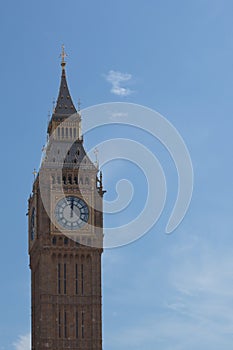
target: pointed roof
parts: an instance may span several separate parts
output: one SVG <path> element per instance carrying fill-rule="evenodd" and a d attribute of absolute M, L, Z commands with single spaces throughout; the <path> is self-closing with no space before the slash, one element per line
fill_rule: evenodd
<path fill-rule="evenodd" d="M 66 78 L 66 74 L 65 67 L 66 66 L 65 57 L 67 56 L 64 49 L 64 44 L 62 47 L 62 51 L 61 56 L 62 60 L 61 64 L 62 70 L 61 80 L 59 92 L 55 108 L 53 114 L 54 117 L 67 117 L 75 113 L 77 113 L 77 111 L 72 100 L 69 90 Z"/>
<path fill-rule="evenodd" d="M 57 100 L 56 106 L 54 110 L 54 114 L 57 115 L 67 117 L 77 112 L 77 111 L 73 103 L 69 90 L 66 78 L 65 66 L 62 66 L 62 73 L 60 86 L 59 93 Z"/>

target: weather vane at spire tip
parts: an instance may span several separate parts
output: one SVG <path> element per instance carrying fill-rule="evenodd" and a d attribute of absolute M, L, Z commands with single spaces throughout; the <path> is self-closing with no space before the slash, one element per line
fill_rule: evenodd
<path fill-rule="evenodd" d="M 65 67 L 66 63 L 65 58 L 68 56 L 66 52 L 65 51 L 65 47 L 63 43 L 62 47 L 62 51 L 60 55 L 61 59 L 62 59 L 61 66 L 64 67 Z"/>

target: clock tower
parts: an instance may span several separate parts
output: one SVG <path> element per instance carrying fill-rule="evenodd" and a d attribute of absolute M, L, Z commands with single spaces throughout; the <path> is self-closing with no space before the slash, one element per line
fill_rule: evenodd
<path fill-rule="evenodd" d="M 104 192 L 102 186 L 102 176 L 98 169 L 98 165 L 92 162 L 87 155 L 83 145 L 83 137 L 81 133 L 81 113 L 75 109 L 67 84 L 65 54 L 63 47 L 61 64 L 62 70 L 60 88 L 57 102 L 48 126 L 48 141 L 38 174 L 36 173 L 32 191 L 28 203 L 28 218 L 30 267 L 31 271 L 32 343 L 32 350 L 59 350 L 63 349 L 84 350 L 102 350 L 101 256 L 103 249 L 103 225 L 102 200 Z"/>

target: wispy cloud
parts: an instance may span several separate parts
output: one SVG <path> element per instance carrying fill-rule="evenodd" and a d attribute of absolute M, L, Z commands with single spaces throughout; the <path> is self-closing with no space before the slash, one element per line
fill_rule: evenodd
<path fill-rule="evenodd" d="M 112 84 L 111 93 L 112 93 L 119 96 L 127 96 L 133 93 L 134 92 L 130 89 L 122 86 L 123 83 L 127 83 L 126 84 L 132 79 L 132 75 L 127 73 L 122 73 L 118 71 L 110 70 L 106 76 L 106 80 L 110 83 Z"/>
<path fill-rule="evenodd" d="M 13 345 L 15 349 L 16 350 L 30 350 L 31 348 L 31 335 L 29 334 L 25 335 L 23 335 L 19 336 L 17 341 L 13 343 Z"/>
<path fill-rule="evenodd" d="M 121 348 L 130 350 L 151 349 L 157 346 L 161 350 L 193 350 L 197 349 L 214 350 L 223 349 L 227 350 L 232 348 L 233 330 L 233 306 L 232 302 L 233 288 L 233 260 L 230 248 L 222 251 L 220 247 L 213 247 L 206 238 L 198 236 L 185 235 L 176 239 L 176 244 L 170 242 L 154 256 L 144 256 L 139 265 L 135 265 L 136 273 L 133 273 L 135 260 L 133 255 L 130 256 L 130 263 L 127 268 L 127 260 L 121 262 L 121 252 L 114 252 L 113 258 L 117 260 L 111 262 L 112 257 L 106 256 L 109 261 L 106 280 L 112 285 L 115 275 L 112 271 L 115 263 L 122 274 L 130 275 L 128 282 L 123 285 L 119 283 L 119 276 L 116 285 L 111 291 L 111 303 L 115 305 L 117 322 L 121 323 L 120 331 L 116 332 L 113 328 L 106 332 L 105 344 L 112 345 L 112 350 Z M 125 318 L 125 309 L 132 310 L 132 317 Z M 109 319 L 115 323 L 114 318 L 110 314 Z M 134 317 L 136 309 L 139 317 Z"/>

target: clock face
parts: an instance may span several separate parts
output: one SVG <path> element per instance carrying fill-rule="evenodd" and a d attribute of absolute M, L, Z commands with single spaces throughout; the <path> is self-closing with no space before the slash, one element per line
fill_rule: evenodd
<path fill-rule="evenodd" d="M 67 196 L 69 197 L 62 198 L 57 204 L 55 210 L 55 215 L 56 219 L 60 226 L 61 226 L 66 229 L 71 230 L 76 230 L 83 227 L 87 222 L 89 217 L 89 212 L 87 204 L 81 199 L 77 197 L 71 196 Z"/>

